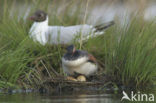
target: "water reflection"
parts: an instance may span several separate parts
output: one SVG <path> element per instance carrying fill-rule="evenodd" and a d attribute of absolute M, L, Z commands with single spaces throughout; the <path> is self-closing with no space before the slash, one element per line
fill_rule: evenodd
<path fill-rule="evenodd" d="M 151 20 L 155 19 L 156 15 L 156 3 L 151 3 L 147 8 L 145 11 L 144 18 L 146 20 Z"/>
<path fill-rule="evenodd" d="M 133 1 L 129 0 L 123 2 L 123 0 L 99 0 L 98 2 L 94 2 L 97 0 L 90 0 L 89 4 L 88 13 L 90 15 L 86 22 L 89 24 L 94 24 L 98 22 L 98 21 L 101 22 L 101 21 L 106 22 L 113 20 L 115 20 L 117 17 L 122 25 L 122 23 L 127 23 L 130 19 L 131 18 L 131 14 L 137 14 L 141 12 L 143 12 L 142 15 L 145 20 L 151 20 L 155 19 L 156 13 L 156 2 L 149 0 L 147 3 L 147 0 L 140 0 L 136 1 L 132 0 Z M 18 19 L 23 18 L 26 22 L 28 17 L 30 13 L 36 9 L 42 9 L 42 5 L 40 8 L 40 6 L 36 8 L 35 3 L 31 1 L 28 2 L 24 1 L 22 2 L 21 0 L 20 2 L 15 0 L 16 2 L 12 4 L 9 6 L 10 16 L 10 17 L 14 16 L 14 12 L 18 12 Z M 50 18 L 54 18 L 50 16 L 56 16 L 60 18 L 58 19 L 63 19 L 62 17 L 67 8 L 68 9 L 70 8 L 67 7 L 69 7 L 72 0 L 62 0 L 62 2 L 56 0 L 52 0 L 54 1 L 49 2 L 49 5 L 47 5 L 48 10 L 47 10 L 50 15 L 49 19 Z M 70 13 L 74 13 L 73 11 L 79 8 L 75 8 L 77 7 L 77 2 L 73 2 L 71 8 L 73 10 L 71 11 L 69 10 Z M 84 9 L 85 11 L 85 1 L 82 1 L 81 5 L 83 5 L 81 9 L 83 10 Z M 84 11 L 83 13 L 82 11 L 82 19 L 84 15 L 83 16 Z M 0 9 L 4 7 L 0 7 L 0 8 Z M 70 15 L 73 16 L 72 14 Z M 80 13 L 79 15 L 81 15 Z M 0 0 L 1 1 L 3 0 Z"/>
<path fill-rule="evenodd" d="M 103 94 L 89 95 L 85 94 L 77 95 L 61 95 L 57 96 L 53 95 L 40 95 L 37 93 L 31 93 L 27 94 L 20 94 L 6 95 L 2 95 L 1 93 L 0 98 L 0 103 L 120 103 L 120 100 L 116 98 L 117 95 Z"/>

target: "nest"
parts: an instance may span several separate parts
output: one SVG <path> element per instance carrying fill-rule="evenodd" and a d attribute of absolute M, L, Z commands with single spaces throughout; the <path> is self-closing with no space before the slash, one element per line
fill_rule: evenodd
<path fill-rule="evenodd" d="M 74 81 L 67 80 L 66 77 L 62 76 L 58 76 L 54 78 L 49 78 L 42 82 L 40 89 L 40 92 L 53 92 L 68 91 L 68 92 L 71 91 L 81 91 L 79 90 L 84 91 L 82 90 L 87 91 L 91 91 L 91 90 L 95 91 L 100 90 L 105 87 L 108 87 L 108 84 L 110 88 L 111 83 L 107 81 L 109 80 L 104 76 L 95 76 L 88 79 L 87 80 L 86 82 Z"/>

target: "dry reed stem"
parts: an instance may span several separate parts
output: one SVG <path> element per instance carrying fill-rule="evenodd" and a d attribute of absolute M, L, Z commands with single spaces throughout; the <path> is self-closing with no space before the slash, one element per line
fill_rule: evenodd
<path fill-rule="evenodd" d="M 85 11 L 84 19 L 83 20 L 83 24 L 85 24 L 87 15 L 88 8 L 89 2 L 89 0 L 87 0 Z M 80 49 L 81 51 L 83 42 L 81 41 L 83 41 L 82 38 L 82 32 L 80 35 Z"/>

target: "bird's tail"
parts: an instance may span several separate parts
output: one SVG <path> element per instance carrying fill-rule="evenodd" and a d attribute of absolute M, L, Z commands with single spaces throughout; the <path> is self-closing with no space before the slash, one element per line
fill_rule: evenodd
<path fill-rule="evenodd" d="M 96 28 L 95 32 L 100 32 L 106 29 L 115 24 L 115 22 L 113 21 L 109 21 L 111 22 L 101 24 L 99 25 L 94 26 L 95 30 Z"/>
<path fill-rule="evenodd" d="M 90 38 L 96 37 L 104 34 L 104 30 L 115 24 L 115 22 L 113 21 L 109 21 L 111 22 L 101 24 L 99 25 L 94 26 L 93 33 L 94 34 L 88 35 L 87 36 L 82 38 L 81 40 L 84 42 L 85 42 Z M 79 40 L 78 40 L 79 42 L 81 41 Z"/>

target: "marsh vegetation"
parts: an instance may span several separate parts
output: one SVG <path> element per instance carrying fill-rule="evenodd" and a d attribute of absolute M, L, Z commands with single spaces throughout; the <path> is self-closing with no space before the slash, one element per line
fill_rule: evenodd
<path fill-rule="evenodd" d="M 46 0 L 31 0 L 33 1 L 25 0 L 22 1 L 18 0 L 1 0 L 0 7 L 0 73 L 0 88 L 7 88 L 11 87 L 20 88 L 40 88 L 40 86 L 46 79 L 50 78 L 54 79 L 60 76 L 64 76 L 61 66 L 61 58 L 65 50 L 61 45 L 49 45 L 43 46 L 37 42 L 33 42 L 29 37 L 29 29 L 32 23 L 31 21 L 27 20 L 28 16 L 32 13 L 37 9 L 41 9 L 47 12 L 49 16 L 50 25 L 62 25 L 66 26 L 78 24 L 88 23 L 93 24 L 100 21 L 97 19 L 92 22 L 94 16 L 91 16 L 91 12 L 96 5 L 100 5 L 100 3 L 96 3 L 94 0 L 90 1 L 78 0 L 80 1 L 71 0 L 67 1 L 67 0 L 60 1 L 52 0 L 54 1 Z M 143 13 L 138 11 L 137 13 L 132 13 L 130 14 L 128 23 L 124 23 L 126 19 L 122 19 L 122 23 L 120 22 L 121 20 L 118 16 L 115 16 L 115 25 L 108 29 L 106 31 L 104 35 L 94 38 L 88 40 L 88 41 L 81 44 L 75 43 L 76 47 L 81 49 L 86 50 L 91 53 L 97 58 L 99 65 L 99 71 L 96 75 L 96 77 L 106 77 L 107 81 L 105 84 L 109 83 L 113 84 L 114 87 L 118 88 L 121 86 L 137 88 L 155 86 L 156 76 L 156 27 L 155 20 L 147 21 L 143 19 Z M 88 2 L 89 1 L 89 7 L 85 8 Z"/>

